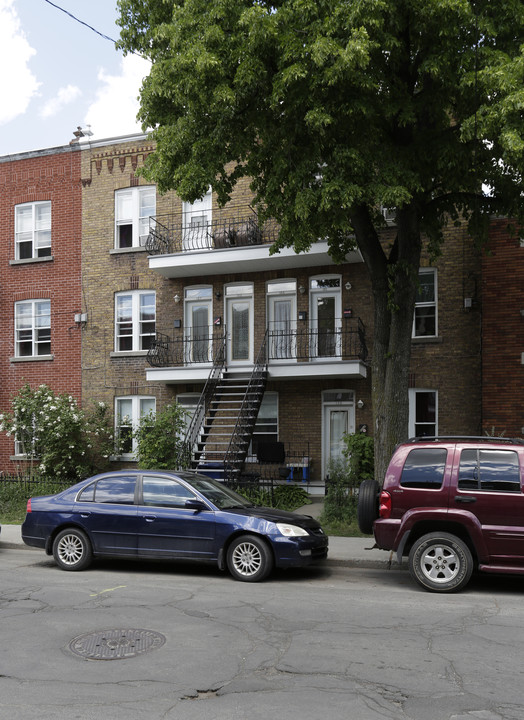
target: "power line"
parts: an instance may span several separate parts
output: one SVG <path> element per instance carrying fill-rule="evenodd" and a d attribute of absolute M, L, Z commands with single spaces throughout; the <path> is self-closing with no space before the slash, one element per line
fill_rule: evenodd
<path fill-rule="evenodd" d="M 85 22 L 81 20 L 77 17 L 68 11 L 58 5 L 54 3 L 49 0 L 44 0 L 49 4 L 55 8 L 61 11 L 70 17 L 77 22 L 83 25 L 103 38 L 111 42 L 116 44 L 117 41 L 110 37 L 102 33 L 92 26 Z"/>

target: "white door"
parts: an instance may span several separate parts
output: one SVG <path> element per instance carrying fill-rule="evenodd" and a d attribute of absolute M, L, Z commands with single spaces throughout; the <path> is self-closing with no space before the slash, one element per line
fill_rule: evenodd
<path fill-rule="evenodd" d="M 227 348 L 227 360 L 229 365 L 242 364 L 248 364 L 253 363 L 253 333 L 254 329 L 253 318 L 253 301 L 252 297 L 226 297 Z"/>
<path fill-rule="evenodd" d="M 327 476 L 329 472 L 329 466 L 331 461 L 336 462 L 345 459 L 343 453 L 345 445 L 342 438 L 346 433 L 355 433 L 355 411 L 353 402 L 323 402 L 322 428 L 323 442 L 322 462 L 323 478 Z"/>
<path fill-rule="evenodd" d="M 340 284 L 338 277 L 326 281 L 327 287 L 322 280 L 313 281 L 310 294 L 311 310 L 311 348 L 310 353 L 312 357 L 320 359 L 341 357 L 341 297 L 340 288 L 332 285 Z"/>
<path fill-rule="evenodd" d="M 209 231 L 212 217 L 212 194 L 210 187 L 208 192 L 200 199 L 193 203 L 183 202 L 183 249 L 186 251 L 203 250 L 211 247 L 211 236 Z"/>
<path fill-rule="evenodd" d="M 201 363 L 211 362 L 212 358 L 211 306 L 210 301 L 202 300 L 188 300 L 185 305 L 185 324 L 186 328 L 185 337 L 185 358 L 186 364 Z"/>
<path fill-rule="evenodd" d="M 278 296 L 269 296 L 268 300 L 269 330 L 269 343 L 268 354 L 270 360 L 283 360 L 296 359 L 296 302 L 294 297 Z"/>

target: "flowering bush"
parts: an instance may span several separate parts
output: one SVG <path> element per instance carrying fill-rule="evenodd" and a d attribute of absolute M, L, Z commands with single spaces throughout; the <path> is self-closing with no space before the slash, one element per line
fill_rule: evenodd
<path fill-rule="evenodd" d="M 16 453 L 28 463 L 31 471 L 36 471 L 43 476 L 71 479 L 72 482 L 104 469 L 108 464 L 114 448 L 114 437 L 107 408 L 104 403 L 96 403 L 87 410 L 80 409 L 75 398 L 66 394 L 57 395 L 45 384 L 33 389 L 27 383 L 12 400 L 12 411 L 0 416 L 0 430 L 15 439 Z"/>

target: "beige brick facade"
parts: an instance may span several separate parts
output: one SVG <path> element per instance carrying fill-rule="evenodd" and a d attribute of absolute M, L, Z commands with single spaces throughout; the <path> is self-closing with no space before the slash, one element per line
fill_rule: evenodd
<path fill-rule="evenodd" d="M 145 140 L 136 139 L 85 149 L 82 162 L 83 207 L 82 294 L 87 320 L 82 337 L 82 389 L 84 397 L 104 401 L 114 408 L 115 397 L 154 396 L 158 408 L 182 393 L 200 393 L 204 381 L 181 382 L 176 380 L 161 382 L 145 379 L 148 368 L 145 353 L 115 353 L 115 292 L 153 289 L 156 293 L 156 331 L 172 337 L 175 325 L 184 326 L 184 289 L 191 286 L 211 286 L 213 295 L 212 317 L 225 323 L 225 288 L 229 283 L 253 283 L 254 331 L 255 356 L 267 327 L 266 281 L 292 279 L 306 291 L 296 293 L 296 313 L 310 313 L 309 283 L 312 276 L 341 275 L 341 308 L 364 322 L 368 351 L 372 352 L 373 305 L 369 279 L 363 263 L 349 263 L 337 266 L 324 264 L 282 270 L 250 269 L 237 272 L 233 258 L 227 273 L 209 275 L 199 271 L 199 254 L 194 252 L 195 272 L 170 279 L 150 269 L 147 254 L 142 248 L 115 250 L 115 190 L 146 185 L 135 173 L 153 147 Z M 411 364 L 412 388 L 436 391 L 438 395 L 438 432 L 472 434 L 480 431 L 480 258 L 465 230 L 453 228 L 447 231 L 443 255 L 436 264 L 438 280 L 438 334 L 436 338 L 414 341 Z M 283 379 L 270 379 L 266 390 L 278 393 L 278 438 L 290 446 L 308 447 L 312 462 L 312 479 L 323 480 L 324 466 L 326 421 L 323 417 L 323 393 L 352 391 L 355 429 L 365 424 L 372 431 L 369 367 L 366 376 L 302 377 L 299 360 L 294 376 Z M 173 192 L 156 198 L 157 218 L 181 217 L 182 203 Z M 231 213 L 247 208 L 251 197 L 247 181 L 237 188 L 231 203 Z M 364 405 L 360 408 L 355 405 L 359 399 Z"/>

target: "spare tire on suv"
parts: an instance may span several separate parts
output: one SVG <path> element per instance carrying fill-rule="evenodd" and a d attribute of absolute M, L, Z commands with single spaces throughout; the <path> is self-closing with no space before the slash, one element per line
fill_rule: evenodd
<path fill-rule="evenodd" d="M 361 482 L 359 490 L 357 510 L 357 518 L 360 531 L 365 534 L 372 534 L 374 521 L 379 517 L 379 486 L 377 481 L 373 479 L 367 479 Z"/>

